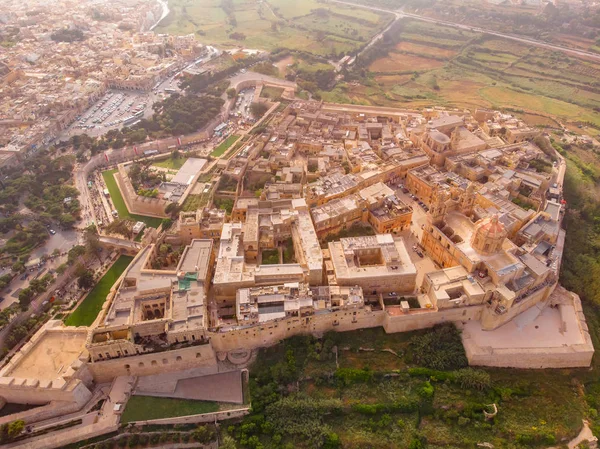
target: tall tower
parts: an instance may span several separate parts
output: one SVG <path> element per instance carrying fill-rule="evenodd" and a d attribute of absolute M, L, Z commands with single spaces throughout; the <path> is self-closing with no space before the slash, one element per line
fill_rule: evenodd
<path fill-rule="evenodd" d="M 472 215 L 476 197 L 475 184 L 472 182 L 470 182 L 466 190 L 461 193 L 459 201 L 460 205 L 460 211 L 465 215 L 470 217 Z"/>
<path fill-rule="evenodd" d="M 445 189 L 441 188 L 438 186 L 433 189 L 431 204 L 428 216 L 432 224 L 436 226 L 442 223 L 447 212 L 447 203 L 450 198 L 450 193 Z"/>

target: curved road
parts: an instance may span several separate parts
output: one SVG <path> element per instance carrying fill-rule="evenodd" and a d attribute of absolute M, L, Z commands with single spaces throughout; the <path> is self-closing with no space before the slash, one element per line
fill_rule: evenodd
<path fill-rule="evenodd" d="M 395 10 L 375 7 L 339 0 L 329 0 L 332 2 L 365 9 L 393 14 L 398 18 L 405 17 L 436 24 L 448 26 L 490 35 L 524 43 L 540 47 L 572 54 L 577 56 L 590 58 L 600 62 L 600 54 L 585 51 L 548 43 L 529 38 L 506 34 L 473 26 L 442 20 Z"/>

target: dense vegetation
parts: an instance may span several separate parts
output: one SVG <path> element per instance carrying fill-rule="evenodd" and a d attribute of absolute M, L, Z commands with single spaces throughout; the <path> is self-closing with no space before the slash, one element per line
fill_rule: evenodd
<path fill-rule="evenodd" d="M 0 219 L 0 233 L 9 233 L 7 243 L 0 249 L 0 253 L 16 257 L 27 256 L 31 250 L 45 241 L 49 236 L 46 226 L 54 223 L 64 228 L 71 228 L 79 218 L 81 210 L 78 198 L 80 192 L 70 184 L 74 160 L 73 156 L 60 156 L 53 159 L 46 153 L 29 158 L 26 169 L 12 171 L 3 181 L 3 187 L 0 191 L 0 211 L 3 215 Z M 22 205 L 32 212 L 31 216 L 22 215 L 18 213 Z M 22 264 L 18 264 L 17 272 L 22 269 Z"/>
<path fill-rule="evenodd" d="M 431 330 L 400 334 L 386 334 L 380 329 L 367 329 L 355 332 L 329 333 L 320 339 L 309 336 L 293 337 L 274 347 L 262 350 L 251 369 L 250 382 L 252 413 L 241 421 L 225 427 L 228 434 L 234 437 L 241 448 L 258 449 L 265 448 L 353 448 L 470 449 L 483 442 L 510 449 L 536 447 L 545 448 L 564 438 L 571 438 L 578 433 L 587 405 L 573 386 L 573 372 L 539 372 L 464 368 L 466 360 L 458 331 L 451 325 L 442 325 Z M 432 356 L 423 363 L 444 359 L 445 370 L 431 369 L 418 362 L 424 347 Z"/>
<path fill-rule="evenodd" d="M 564 189 L 568 207 L 564 222 L 567 231 L 563 261 L 561 268 L 561 282 L 566 288 L 576 292 L 584 299 L 592 303 L 600 308 L 600 203 L 597 192 L 600 187 L 600 158 L 596 153 L 573 146 L 566 145 L 562 146 L 556 142 L 554 144 L 561 153 L 566 156 L 568 163 Z"/>
<path fill-rule="evenodd" d="M 152 120 L 143 120 L 135 127 L 138 129 L 145 129 L 149 134 L 158 133 L 169 135 L 175 135 L 188 134 L 199 130 L 206 125 L 219 114 L 224 103 L 221 98 L 211 96 L 187 95 L 182 95 L 174 94 L 161 102 L 154 104 L 153 107 L 155 113 Z"/>

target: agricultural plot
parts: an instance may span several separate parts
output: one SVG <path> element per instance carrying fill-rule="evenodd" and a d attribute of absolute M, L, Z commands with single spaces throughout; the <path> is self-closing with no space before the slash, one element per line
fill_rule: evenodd
<path fill-rule="evenodd" d="M 434 59 L 424 57 L 394 53 L 390 53 L 388 57 L 376 61 L 369 67 L 370 71 L 384 73 L 396 72 L 401 74 L 410 72 L 428 70 L 441 67 L 445 62 Z"/>
<path fill-rule="evenodd" d="M 323 4 L 313 0 L 307 0 L 299 3 L 292 0 L 272 0 L 268 2 L 256 2 L 252 0 L 210 0 L 200 3 L 193 0 L 174 0 L 170 3 L 171 13 L 160 25 L 157 31 L 175 34 L 184 34 L 195 33 L 204 43 L 232 47 L 242 44 L 247 47 L 268 50 L 279 47 L 310 52 L 319 55 L 335 55 L 356 49 L 362 46 L 389 23 L 392 18 L 390 14 L 357 11 L 353 8 L 335 4 Z"/>
<path fill-rule="evenodd" d="M 483 38 L 475 33 L 432 24 L 408 20 L 404 23 L 399 42 L 387 55 L 371 63 L 369 80 L 361 85 L 343 85 L 330 92 L 324 92 L 322 96 L 326 101 L 341 101 L 358 104 L 418 108 L 438 105 L 473 108 L 482 107 L 505 108 L 520 110 L 531 125 L 560 126 L 553 118 L 569 123 L 589 123 L 600 127 L 600 82 L 600 65 L 588 60 L 582 60 L 557 52 L 491 37 Z"/>

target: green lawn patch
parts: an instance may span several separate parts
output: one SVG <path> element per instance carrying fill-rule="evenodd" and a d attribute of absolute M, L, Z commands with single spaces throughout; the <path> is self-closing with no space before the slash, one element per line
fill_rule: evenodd
<path fill-rule="evenodd" d="M 162 222 L 161 218 L 142 216 L 143 215 L 130 214 L 113 175 L 119 170 L 115 169 L 103 171 L 101 172 L 115 208 L 117 211 L 120 218 L 130 219 L 136 221 L 142 221 L 148 226 L 155 228 L 158 228 Z"/>
<path fill-rule="evenodd" d="M 186 212 L 192 212 L 197 210 L 200 206 L 202 198 L 202 195 L 194 195 L 190 194 L 186 199 L 183 204 L 182 206 L 182 210 Z"/>
<path fill-rule="evenodd" d="M 209 413 L 218 411 L 219 407 L 217 403 L 209 401 L 203 401 L 144 396 L 133 395 L 128 401 L 121 418 L 121 423 L 127 423 L 136 421 L 157 419 Z"/>
<path fill-rule="evenodd" d="M 227 138 L 218 146 L 215 149 L 211 154 L 211 156 L 215 157 L 219 157 L 223 155 L 240 136 L 238 135 L 232 135 Z"/>
<path fill-rule="evenodd" d="M 152 166 L 168 169 L 179 170 L 184 164 L 188 159 L 185 157 L 178 157 L 176 158 L 170 157 L 160 161 L 153 162 Z"/>
<path fill-rule="evenodd" d="M 269 250 L 263 250 L 262 253 L 262 264 L 266 265 L 275 264 L 279 264 L 280 262 L 279 252 L 278 249 L 273 249 Z"/>
<path fill-rule="evenodd" d="M 131 256 L 120 256 L 117 260 L 105 274 L 98 283 L 85 298 L 73 313 L 71 313 L 65 320 L 66 326 L 89 326 L 93 323 L 101 309 L 111 288 L 128 266 L 133 259 Z"/>
<path fill-rule="evenodd" d="M 260 96 L 265 98 L 269 98 L 273 100 L 277 100 L 280 99 L 282 94 L 283 94 L 284 90 L 285 89 L 281 88 L 270 86 L 266 86 L 262 88 Z"/>

